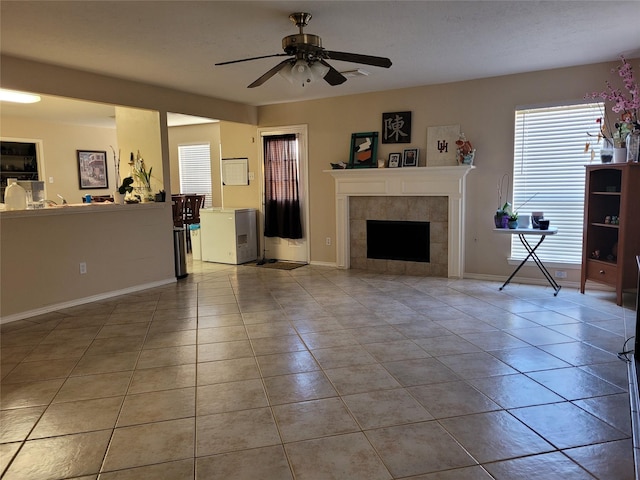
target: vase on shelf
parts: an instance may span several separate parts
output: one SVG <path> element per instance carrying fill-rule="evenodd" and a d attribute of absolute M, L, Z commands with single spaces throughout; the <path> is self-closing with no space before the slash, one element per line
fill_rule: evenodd
<path fill-rule="evenodd" d="M 140 186 L 142 187 L 135 187 L 135 193 L 139 198 L 141 203 L 153 202 L 155 199 L 155 197 L 150 187 Z"/>
<path fill-rule="evenodd" d="M 603 144 L 600 151 L 600 157 L 602 163 L 610 163 L 613 159 L 614 148 L 612 140 L 607 138 L 603 138 Z"/>
<path fill-rule="evenodd" d="M 625 163 L 627 160 L 627 149 L 624 147 L 614 147 L 613 160 L 614 163 Z"/>
<path fill-rule="evenodd" d="M 636 162 L 640 161 L 640 130 L 634 130 L 628 134 L 626 139 L 627 155 L 626 162 Z"/>

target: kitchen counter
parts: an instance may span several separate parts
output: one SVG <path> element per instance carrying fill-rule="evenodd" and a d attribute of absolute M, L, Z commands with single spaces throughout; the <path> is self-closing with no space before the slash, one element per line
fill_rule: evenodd
<path fill-rule="evenodd" d="M 118 204 L 103 202 L 102 203 L 76 204 L 58 205 L 41 209 L 27 210 L 0 210 L 0 219 L 30 217 L 30 218 L 60 215 L 98 213 L 135 210 L 141 210 L 160 209 L 167 205 L 171 205 L 164 202 L 152 202 L 132 204 Z"/>
<path fill-rule="evenodd" d="M 104 298 L 121 295 L 175 281 L 171 207 L 169 202 L 135 204 L 80 204 L 33 210 L 4 211 L 0 213 L 0 299 L 0 323 L 26 318 Z"/>

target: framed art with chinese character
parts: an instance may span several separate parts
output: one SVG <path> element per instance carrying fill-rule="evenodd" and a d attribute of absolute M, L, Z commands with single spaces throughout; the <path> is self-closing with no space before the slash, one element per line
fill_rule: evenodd
<path fill-rule="evenodd" d="M 383 144 L 411 143 L 411 111 L 407 112 L 401 112 L 383 113 L 382 120 L 382 133 L 381 138 Z"/>
<path fill-rule="evenodd" d="M 449 125 L 447 126 L 438 126 L 428 127 L 427 132 L 427 139 L 426 162 L 427 166 L 453 166 L 458 165 L 457 159 L 456 146 L 455 142 L 457 141 L 460 135 L 460 125 Z"/>
<path fill-rule="evenodd" d="M 377 152 L 378 132 L 366 132 L 364 133 L 353 133 L 351 137 L 351 146 L 349 164 L 348 168 L 377 168 Z"/>
<path fill-rule="evenodd" d="M 418 166 L 419 150 L 418 148 L 414 148 L 410 149 L 405 149 L 403 152 L 402 167 L 414 167 Z"/>

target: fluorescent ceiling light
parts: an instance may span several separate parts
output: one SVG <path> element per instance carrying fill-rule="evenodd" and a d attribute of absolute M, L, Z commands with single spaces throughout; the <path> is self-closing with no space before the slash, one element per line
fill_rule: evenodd
<path fill-rule="evenodd" d="M 41 97 L 37 95 L 11 90 L 4 89 L 0 89 L 0 101 L 12 102 L 17 103 L 35 103 L 41 101 Z"/>

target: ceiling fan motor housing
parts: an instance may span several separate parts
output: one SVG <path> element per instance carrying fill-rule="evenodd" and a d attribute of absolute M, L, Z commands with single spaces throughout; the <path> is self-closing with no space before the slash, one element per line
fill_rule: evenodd
<path fill-rule="evenodd" d="M 295 55 L 298 51 L 302 52 L 316 54 L 322 50 L 322 42 L 320 37 L 314 34 L 300 33 L 301 34 L 290 35 L 283 38 L 282 43 L 283 50 L 290 55 Z"/>

